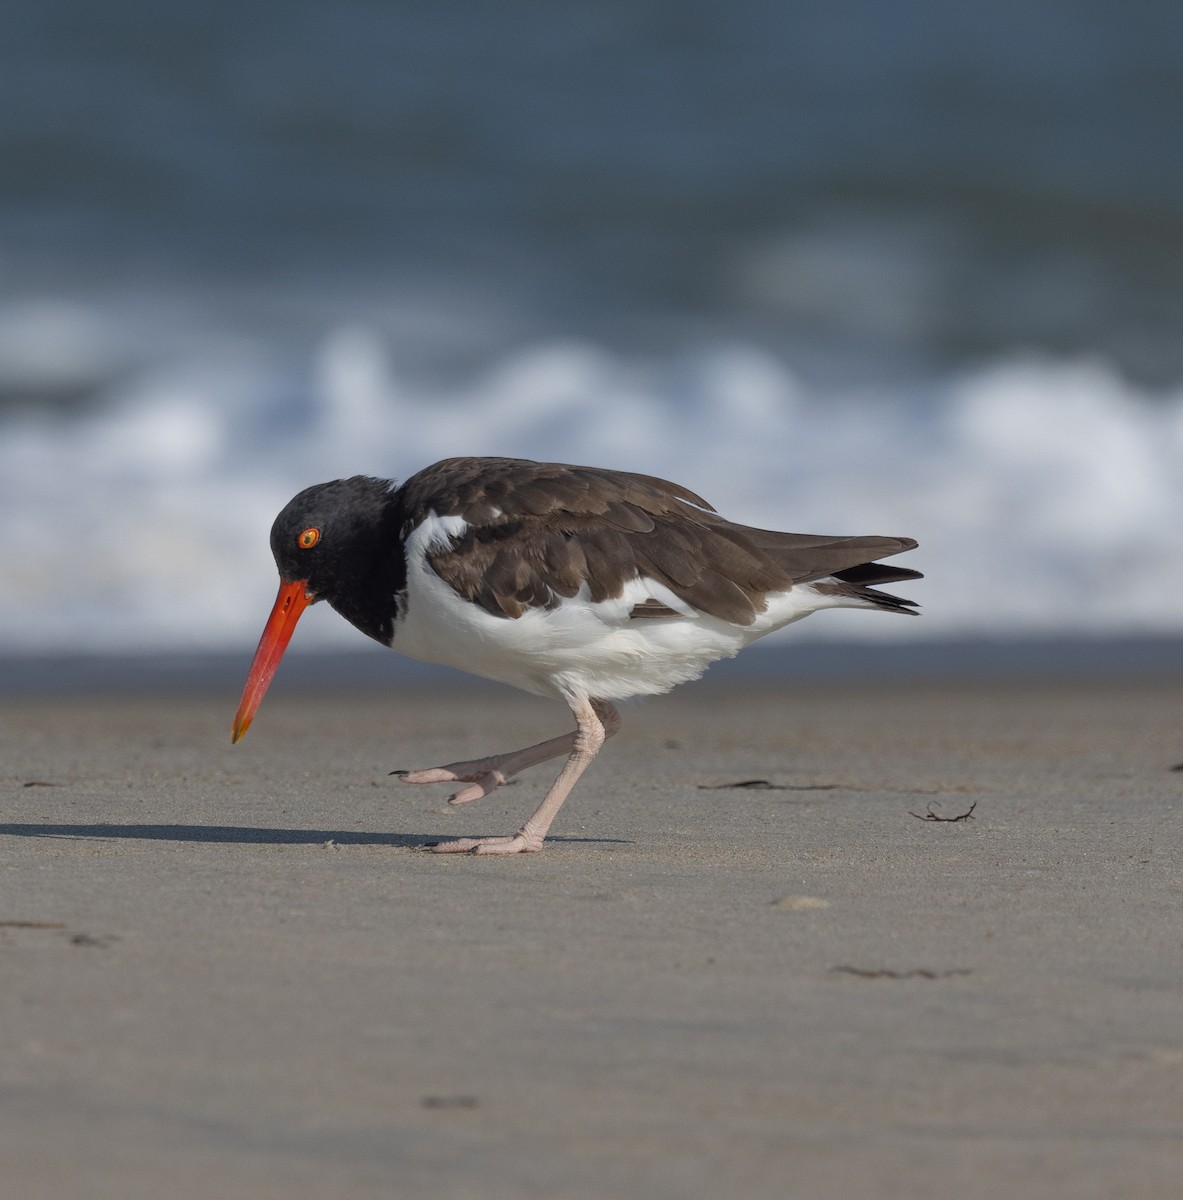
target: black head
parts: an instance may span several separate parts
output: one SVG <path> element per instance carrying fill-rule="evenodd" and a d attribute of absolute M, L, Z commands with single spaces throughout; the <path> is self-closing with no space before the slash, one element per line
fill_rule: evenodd
<path fill-rule="evenodd" d="M 398 534 L 400 520 L 397 494 L 389 481 L 360 476 L 310 487 L 296 496 L 283 510 L 272 526 L 271 545 L 281 579 L 279 592 L 255 654 L 234 723 L 232 740 L 239 740 L 250 725 L 302 613 L 308 605 L 322 598 L 366 635 L 387 643 L 392 639 L 398 594 L 405 584 L 405 566 Z"/>
<path fill-rule="evenodd" d="M 393 553 L 390 528 L 393 491 L 392 482 L 363 475 L 311 486 L 294 497 L 275 519 L 270 536 L 271 547 L 281 578 L 287 582 L 304 581 L 308 592 L 316 599 L 326 599 L 335 607 L 372 577 L 378 560 Z"/>

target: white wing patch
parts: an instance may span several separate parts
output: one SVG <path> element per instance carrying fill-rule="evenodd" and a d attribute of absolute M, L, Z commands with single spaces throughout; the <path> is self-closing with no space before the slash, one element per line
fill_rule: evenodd
<path fill-rule="evenodd" d="M 636 577 L 624 583 L 621 596 L 590 604 L 585 586 L 576 598 L 581 604 L 586 604 L 597 617 L 608 624 L 620 624 L 635 620 L 631 615 L 634 607 L 649 600 L 655 600 L 681 616 L 696 619 L 702 615 L 660 582 L 644 577 Z"/>
<path fill-rule="evenodd" d="M 440 516 L 433 510 L 406 536 L 406 548 L 409 555 L 424 556 L 434 551 L 450 549 L 454 540 L 463 535 L 469 527 L 467 522 L 459 515 Z"/>

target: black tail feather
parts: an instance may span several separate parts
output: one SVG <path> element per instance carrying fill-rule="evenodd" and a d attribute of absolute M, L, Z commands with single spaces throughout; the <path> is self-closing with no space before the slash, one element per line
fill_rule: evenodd
<path fill-rule="evenodd" d="M 818 582 L 813 585 L 819 593 L 845 598 L 886 611 L 903 613 L 909 615 L 917 615 L 917 602 L 861 585 L 847 582 L 826 580 Z"/>
<path fill-rule="evenodd" d="M 871 562 L 858 565 L 834 572 L 834 577 L 849 583 L 861 585 L 871 585 L 923 578 L 922 572 L 892 564 L 883 564 Z"/>

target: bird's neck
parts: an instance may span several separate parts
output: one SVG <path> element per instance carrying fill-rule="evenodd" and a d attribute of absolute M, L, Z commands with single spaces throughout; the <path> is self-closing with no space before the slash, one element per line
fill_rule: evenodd
<path fill-rule="evenodd" d="M 394 493 L 381 515 L 356 532 L 352 543 L 337 565 L 339 590 L 325 597 L 333 609 L 363 633 L 387 646 L 391 644 L 400 596 L 406 588 L 406 563 L 400 534 L 403 520 L 399 496 Z"/>

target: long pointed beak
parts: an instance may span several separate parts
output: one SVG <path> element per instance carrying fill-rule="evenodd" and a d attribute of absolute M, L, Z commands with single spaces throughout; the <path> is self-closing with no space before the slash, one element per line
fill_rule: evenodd
<path fill-rule="evenodd" d="M 308 594 L 306 579 L 292 582 L 281 581 L 277 598 L 263 632 L 249 670 L 243 693 L 233 726 L 232 743 L 237 743 L 247 731 L 274 675 L 302 612 L 316 598 Z"/>

